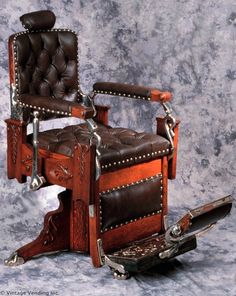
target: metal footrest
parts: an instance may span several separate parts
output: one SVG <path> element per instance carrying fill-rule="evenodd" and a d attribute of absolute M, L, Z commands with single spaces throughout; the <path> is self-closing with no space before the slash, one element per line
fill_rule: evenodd
<path fill-rule="evenodd" d="M 159 263 L 194 249 L 197 247 L 196 238 L 195 236 L 191 236 L 186 241 L 181 244 L 176 244 L 168 243 L 165 238 L 165 234 L 161 235 L 156 234 L 152 236 L 139 241 L 134 242 L 127 247 L 106 255 L 112 261 L 123 266 L 125 271 L 132 272 L 140 272 L 148 269 L 158 264 Z"/>
<path fill-rule="evenodd" d="M 163 235 L 156 234 L 141 240 L 132 242 L 127 246 L 121 249 L 105 254 L 102 245 L 101 239 L 98 240 L 98 247 L 100 256 L 101 264 L 109 266 L 114 272 L 114 277 L 123 279 L 128 277 L 129 272 L 141 272 L 169 259 L 177 256 L 194 249 L 197 247 L 196 237 L 204 233 L 210 229 L 220 220 L 226 217 L 230 213 L 232 205 L 233 199 L 231 196 L 227 196 L 189 211 L 187 214 L 174 224 L 168 227 Z"/>

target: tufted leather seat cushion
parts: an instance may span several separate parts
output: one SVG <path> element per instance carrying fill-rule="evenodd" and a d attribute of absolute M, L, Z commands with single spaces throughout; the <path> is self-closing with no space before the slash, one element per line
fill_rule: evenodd
<path fill-rule="evenodd" d="M 141 132 L 141 134 L 130 129 L 122 128 L 114 128 L 98 124 L 98 133 L 102 139 L 102 143 L 100 148 L 101 156 L 101 165 L 103 171 L 111 171 L 159 158 L 165 155 L 169 154 L 170 142 L 164 138 L 158 135 Z M 86 124 L 81 124 L 64 127 L 66 128 L 54 129 L 39 133 L 39 147 L 50 151 L 69 156 L 73 156 L 74 146 L 78 143 L 89 144 L 90 134 Z M 32 141 L 32 135 L 29 135 L 29 141 Z"/>

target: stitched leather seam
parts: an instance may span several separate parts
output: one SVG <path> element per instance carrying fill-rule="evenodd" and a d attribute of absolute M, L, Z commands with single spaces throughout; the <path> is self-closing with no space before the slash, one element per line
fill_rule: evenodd
<path fill-rule="evenodd" d="M 163 203 L 162 204 L 163 194 L 163 177 L 161 173 L 154 176 L 147 178 L 139 180 L 140 181 L 133 182 L 129 184 L 124 185 L 115 187 L 111 189 L 104 191 L 100 192 L 98 196 L 102 196 L 104 194 L 110 193 L 115 191 L 120 190 L 139 184 L 155 179 L 157 177 L 161 177 L 160 184 L 161 182 L 160 190 L 161 188 L 161 193 L 160 197 L 161 201 L 160 206 L 161 206 L 161 210 L 155 211 L 153 212 L 137 218 L 126 221 L 117 225 L 108 227 L 103 230 L 101 230 L 101 233 L 120 227 L 144 218 L 152 216 L 158 214 L 162 213 L 162 209 Z M 100 205 L 100 225 L 102 228 L 102 213 L 101 198 L 99 199 Z"/>

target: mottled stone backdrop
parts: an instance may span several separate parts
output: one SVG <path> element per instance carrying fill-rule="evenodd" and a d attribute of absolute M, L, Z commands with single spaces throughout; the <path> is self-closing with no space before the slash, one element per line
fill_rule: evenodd
<path fill-rule="evenodd" d="M 236 127 L 235 123 L 236 111 L 236 59 L 235 47 L 236 21 L 236 4 L 234 0 L 217 1 L 213 0 L 79 0 L 7 0 L 2 0 L 0 4 L 1 41 L 0 58 L 1 90 L 0 168 L 1 204 L 0 219 L 1 223 L 0 236 L 0 259 L 4 259 L 13 250 L 33 239 L 42 226 L 43 216 L 48 210 L 57 206 L 56 194 L 61 188 L 47 188 L 35 193 L 29 192 L 26 184 L 22 185 L 6 178 L 6 130 L 4 119 L 9 117 L 9 95 L 7 41 L 9 35 L 22 30 L 19 16 L 24 13 L 41 9 L 52 9 L 57 16 L 56 27 L 68 27 L 78 32 L 79 38 L 81 88 L 88 93 L 96 81 L 114 81 L 153 86 L 172 91 L 174 95 L 172 106 L 174 113 L 181 121 L 178 168 L 177 179 L 170 184 L 169 191 L 172 220 L 181 214 L 188 208 L 227 194 L 236 194 Z M 216 230 L 201 240 L 198 250 L 185 255 L 167 268 L 159 268 L 125 282 L 112 281 L 108 270 L 104 268 L 96 270 L 91 267 L 89 257 L 75 254 L 66 254 L 55 257 L 42 258 L 15 269 L 10 269 L 0 265 L 0 291 L 57 291 L 59 295 L 158 295 L 198 295 L 203 292 L 207 295 L 236 295 L 236 252 L 236 237 L 234 231 L 235 211 L 232 216 Z M 162 110 L 154 103 L 133 101 L 128 99 L 115 99 L 99 98 L 99 101 L 114 106 L 110 115 L 110 123 L 140 130 L 155 131 L 155 116 Z M 45 123 L 44 128 L 49 127 L 49 123 Z M 54 126 L 59 123 L 50 123 Z"/>

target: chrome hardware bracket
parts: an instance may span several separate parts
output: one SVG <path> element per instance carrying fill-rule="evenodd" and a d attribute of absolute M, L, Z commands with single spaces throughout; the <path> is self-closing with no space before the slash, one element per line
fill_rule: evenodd
<path fill-rule="evenodd" d="M 12 82 L 10 89 L 10 95 L 12 106 L 13 106 L 17 105 L 16 92 L 16 87 Z"/>
<path fill-rule="evenodd" d="M 91 92 L 91 93 L 87 95 L 83 94 L 82 93 L 82 98 L 83 104 L 87 107 L 92 107 L 94 111 L 94 115 L 95 117 L 97 113 L 94 103 L 94 97 L 97 95 L 93 92 Z"/>
<path fill-rule="evenodd" d="M 172 115 L 172 111 L 168 105 L 166 104 L 168 103 L 161 102 L 162 106 L 166 114 L 165 118 L 165 128 L 167 137 L 170 142 L 171 146 L 171 150 L 172 152 L 169 158 L 170 160 L 173 156 L 174 152 L 174 144 L 173 139 L 175 134 L 174 132 L 174 128 L 176 124 L 176 120 L 174 116 Z"/>
<path fill-rule="evenodd" d="M 21 265 L 25 263 L 25 262 L 23 258 L 19 256 L 17 252 L 13 252 L 15 253 L 12 253 L 8 259 L 4 260 L 4 264 L 7 266 L 11 267 Z"/>
<path fill-rule="evenodd" d="M 96 172 L 95 179 L 98 180 L 101 174 L 101 169 L 100 160 L 101 154 L 99 150 L 99 148 L 101 145 L 101 138 L 99 134 L 97 133 L 97 129 L 98 127 L 95 121 L 91 118 L 85 120 L 87 124 L 92 136 L 90 140 L 91 144 L 93 139 L 96 141 L 96 155 L 95 162 Z M 96 94 L 92 92 L 88 95 L 82 94 L 82 96 L 83 104 L 88 107 L 92 107 L 94 111 L 94 115 L 95 117 L 97 112 L 93 100 Z"/>
<path fill-rule="evenodd" d="M 92 204 L 90 205 L 89 206 L 89 217 L 94 217 L 95 215 L 95 206 L 96 205 Z"/>
<path fill-rule="evenodd" d="M 39 113 L 38 111 L 34 111 L 33 114 L 34 118 L 33 119 L 33 157 L 32 172 L 30 184 L 30 190 L 32 190 L 34 191 L 39 189 L 46 181 L 44 177 L 38 175 L 38 142 L 39 124 L 39 120 L 38 115 L 39 117 Z"/>
<path fill-rule="evenodd" d="M 97 240 L 97 245 L 98 249 L 99 257 L 101 265 L 106 265 L 112 269 L 113 271 L 114 278 L 119 279 L 126 279 L 129 277 L 129 273 L 126 271 L 125 270 L 124 266 L 113 261 L 106 255 L 105 255 L 102 244 L 102 240 L 100 239 Z"/>
<path fill-rule="evenodd" d="M 86 119 L 86 121 L 88 125 L 88 127 L 92 135 L 92 136 L 90 140 L 91 144 L 94 138 L 96 142 L 96 155 L 95 160 L 96 172 L 95 179 L 98 180 L 101 174 L 101 169 L 100 160 L 101 154 L 99 150 L 99 148 L 101 145 L 101 138 L 99 134 L 97 133 L 97 129 L 98 127 L 95 121 L 91 118 L 90 119 Z"/>
<path fill-rule="evenodd" d="M 164 251 L 159 253 L 159 258 L 162 259 L 167 259 L 171 257 L 178 252 L 179 248 L 178 244 L 173 244 L 170 248 Z"/>
<path fill-rule="evenodd" d="M 168 231 L 167 230 L 169 226 L 168 215 L 167 214 L 163 216 L 163 221 L 164 231 Z"/>
<path fill-rule="evenodd" d="M 19 105 L 17 101 L 17 90 L 15 85 L 13 84 L 15 83 L 11 83 L 10 88 L 10 95 L 11 113 L 11 118 L 18 120 L 23 120 L 23 114 L 22 109 Z"/>

